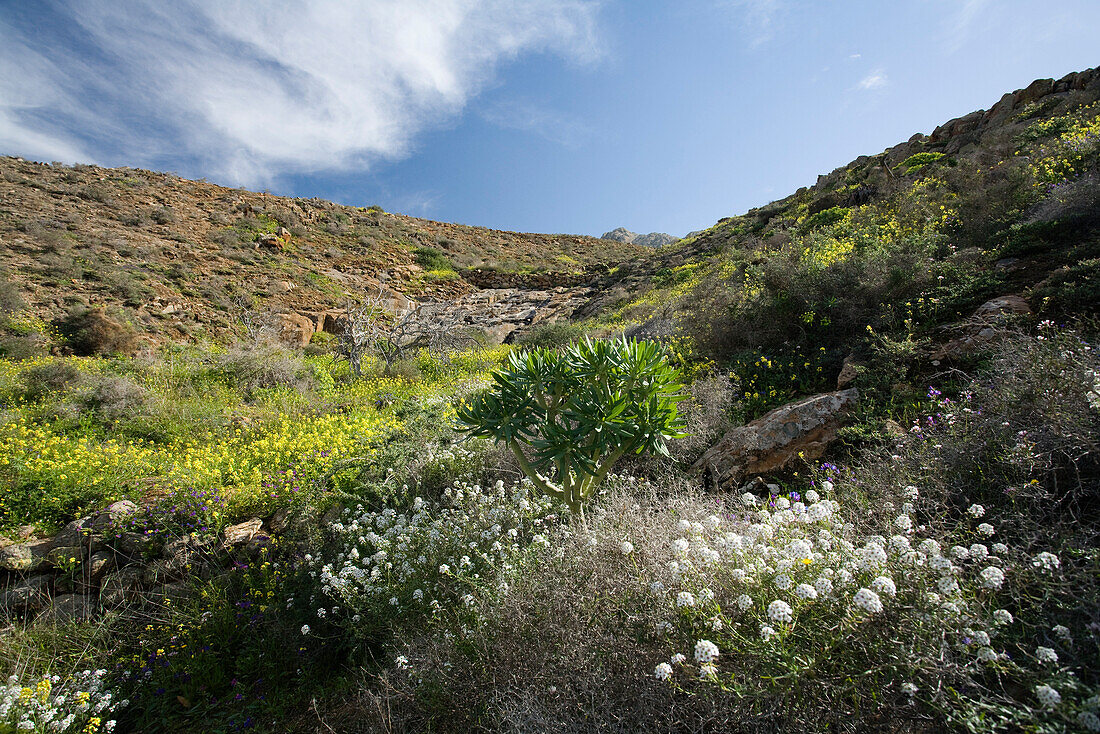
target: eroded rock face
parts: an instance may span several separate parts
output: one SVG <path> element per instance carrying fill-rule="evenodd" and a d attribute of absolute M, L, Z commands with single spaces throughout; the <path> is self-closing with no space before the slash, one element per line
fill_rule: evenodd
<path fill-rule="evenodd" d="M 813 460 L 822 455 L 858 398 L 856 388 L 818 395 L 782 406 L 747 424 L 732 429 L 692 466 L 695 471 L 709 471 L 714 481 L 720 486 L 736 485 L 749 475 L 764 474 L 784 469 L 795 460 Z"/>

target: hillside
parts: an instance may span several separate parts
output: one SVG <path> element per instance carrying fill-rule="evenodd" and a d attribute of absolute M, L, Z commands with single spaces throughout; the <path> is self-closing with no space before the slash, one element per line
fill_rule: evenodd
<path fill-rule="evenodd" d="M 243 302 L 256 311 L 303 314 L 311 318 L 381 292 L 394 303 L 457 297 L 499 278 L 522 283 L 526 273 L 547 273 L 566 279 L 645 254 L 647 248 L 581 236 L 514 233 L 433 221 L 313 199 L 295 199 L 218 186 L 145 170 L 39 164 L 9 157 L 0 159 L 0 270 L 17 283 L 33 314 L 48 322 L 77 306 L 104 307 L 157 341 L 209 337 L 224 340 Z"/>
<path fill-rule="evenodd" d="M 1100 309 L 1100 72 L 1089 69 L 1058 79 L 1038 79 L 1025 88 L 1005 94 L 991 109 L 972 112 L 875 155 L 864 155 L 789 196 L 724 220 L 643 260 L 623 265 L 600 282 L 602 294 L 584 312 L 602 323 L 642 335 L 690 335 L 697 347 L 721 361 L 755 361 L 762 356 L 794 361 L 798 352 L 815 353 L 815 366 L 825 366 L 813 383 L 821 388 L 835 378 L 846 358 L 869 349 L 868 333 L 915 339 L 930 362 L 967 336 L 965 321 L 980 304 L 998 296 L 1014 296 L 1039 317 L 1058 320 L 1098 315 Z"/>
<path fill-rule="evenodd" d="M 1006 94 L 998 103 L 820 177 L 816 184 L 654 251 L 581 237 L 502 233 L 317 202 L 275 198 L 147 172 L 4 162 L 2 228 L 7 281 L 0 279 L 0 659 L 0 732 L 220 732 L 795 733 L 880 732 L 914 734 L 1100 731 L 1100 72 L 1089 70 Z M 313 320 L 342 301 L 382 291 L 394 312 L 410 298 L 438 300 L 427 339 L 410 341 L 392 312 L 358 320 L 340 342 L 309 327 L 306 340 L 230 327 L 245 307 Z M 52 320 L 79 305 L 99 305 L 117 321 Z M 145 335 L 145 349 L 121 348 L 126 318 Z M 449 337 L 480 327 L 492 345 Z"/>

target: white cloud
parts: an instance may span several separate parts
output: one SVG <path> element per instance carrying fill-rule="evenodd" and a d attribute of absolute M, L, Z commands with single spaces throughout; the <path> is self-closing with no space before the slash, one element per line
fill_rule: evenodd
<path fill-rule="evenodd" d="M 983 11 L 989 4 L 991 0 L 964 0 L 960 3 L 954 0 L 949 4 L 955 8 L 955 12 L 947 14 L 944 21 L 944 29 L 945 45 L 948 51 L 952 53 L 961 49 L 968 41 L 975 21 L 979 19 Z"/>
<path fill-rule="evenodd" d="M 860 53 L 852 53 L 854 54 L 850 54 L 848 58 L 851 60 L 858 60 L 862 57 Z"/>
<path fill-rule="evenodd" d="M 889 79 L 883 70 L 879 69 L 872 72 L 859 81 L 857 87 L 862 90 L 872 90 L 886 87 L 889 83 Z"/>
<path fill-rule="evenodd" d="M 488 106 L 480 111 L 482 118 L 492 124 L 502 128 L 528 132 L 555 143 L 571 148 L 576 147 L 593 134 L 593 130 L 587 125 L 576 119 L 526 100 L 514 100 L 506 102 L 499 102 Z"/>
<path fill-rule="evenodd" d="M 5 151 L 71 160 L 114 159 L 141 166 L 186 157 L 200 170 L 253 186 L 285 173 L 364 167 L 380 159 L 407 156 L 419 132 L 453 118 L 493 80 L 497 66 L 524 53 L 551 52 L 578 64 L 600 58 L 596 26 L 597 0 L 391 0 L 252 3 L 245 0 L 133 0 L 94 0 L 76 3 L 62 12 L 75 43 L 30 41 L 31 32 L 0 20 L 0 145 Z"/>
<path fill-rule="evenodd" d="M 782 0 L 716 0 L 719 7 L 733 8 L 736 12 L 743 29 L 747 31 L 751 38 L 750 44 L 755 47 L 765 43 L 773 37 L 776 18 L 782 7 Z"/>

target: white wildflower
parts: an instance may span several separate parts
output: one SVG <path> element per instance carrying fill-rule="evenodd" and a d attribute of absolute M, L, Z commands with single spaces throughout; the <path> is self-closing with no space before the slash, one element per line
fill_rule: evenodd
<path fill-rule="evenodd" d="M 1062 625 L 1057 625 L 1052 628 L 1052 632 L 1057 636 L 1063 640 L 1067 642 L 1071 640 L 1071 635 L 1070 630 L 1066 627 Z"/>
<path fill-rule="evenodd" d="M 975 518 L 979 518 L 985 515 L 985 509 L 982 505 L 978 504 L 972 504 L 967 511 L 971 516 Z"/>
<path fill-rule="evenodd" d="M 712 662 L 718 658 L 720 653 L 718 647 L 712 642 L 708 640 L 702 639 L 696 642 L 694 650 L 694 659 L 699 663 L 703 664 Z"/>
<path fill-rule="evenodd" d="M 865 588 L 860 588 L 853 597 L 853 604 L 858 608 L 869 613 L 875 614 L 883 611 L 883 606 L 879 597 L 875 592 Z"/>
<path fill-rule="evenodd" d="M 670 660 L 672 665 L 676 665 L 685 663 L 687 659 L 685 655 L 681 653 L 677 653 L 672 656 Z"/>
<path fill-rule="evenodd" d="M 789 623 L 793 621 L 793 611 L 787 603 L 781 600 L 775 600 L 770 603 L 767 610 L 768 617 L 772 622 L 779 623 Z"/>
<path fill-rule="evenodd" d="M 677 607 L 691 607 L 695 605 L 696 601 L 695 596 L 689 592 L 682 591 L 677 594 L 675 602 Z"/>
<path fill-rule="evenodd" d="M 818 591 L 814 586 L 804 583 L 802 583 L 795 587 L 795 594 L 800 598 L 806 600 L 815 600 L 818 596 Z"/>
<path fill-rule="evenodd" d="M 996 652 L 990 647 L 986 646 L 987 647 L 981 647 L 977 652 L 977 656 L 978 660 L 985 663 L 994 662 L 998 657 Z"/>
<path fill-rule="evenodd" d="M 977 528 L 978 533 L 986 537 L 989 537 L 995 534 L 996 530 L 991 524 L 987 523 L 980 523 Z"/>
<path fill-rule="evenodd" d="M 1037 697 L 1042 705 L 1046 707 L 1051 708 L 1057 705 L 1061 702 L 1061 695 L 1057 690 L 1047 685 L 1043 684 L 1036 686 L 1035 691 Z"/>
<path fill-rule="evenodd" d="M 874 591 L 887 596 L 892 597 L 896 596 L 897 591 L 894 583 L 892 579 L 885 576 L 879 576 L 872 581 L 871 588 Z"/>
<path fill-rule="evenodd" d="M 628 555 L 634 551 L 634 545 L 628 541 L 623 541 L 619 547 L 620 552 L 624 555 Z"/>
<path fill-rule="evenodd" d="M 1013 623 L 1013 615 L 1008 610 L 1002 609 L 998 609 L 993 612 L 993 618 L 996 623 L 1003 625 Z"/>
<path fill-rule="evenodd" d="M 1004 573 L 1001 569 L 994 566 L 989 566 L 982 570 L 980 574 L 982 586 L 989 588 L 997 589 L 1001 587 L 1005 579 Z"/>
<path fill-rule="evenodd" d="M 1053 664 L 1058 662 L 1058 655 L 1054 650 L 1048 647 L 1038 646 L 1035 654 L 1038 661 L 1044 664 Z"/>
<path fill-rule="evenodd" d="M 657 680 L 666 681 L 672 677 L 673 670 L 670 664 L 662 662 L 656 666 L 654 673 Z"/>
<path fill-rule="evenodd" d="M 717 669 L 713 664 L 707 663 L 700 666 L 699 676 L 700 680 L 715 680 L 717 677 Z"/>
<path fill-rule="evenodd" d="M 1060 561 L 1057 555 L 1047 552 L 1042 552 L 1033 558 L 1032 565 L 1045 571 L 1054 571 L 1060 567 Z"/>
<path fill-rule="evenodd" d="M 1090 732 L 1100 732 L 1100 718 L 1094 713 L 1090 711 L 1083 711 L 1078 714 L 1077 720 L 1083 729 Z M 1099 399 L 1096 407 L 1100 408 L 1100 401 Z"/>

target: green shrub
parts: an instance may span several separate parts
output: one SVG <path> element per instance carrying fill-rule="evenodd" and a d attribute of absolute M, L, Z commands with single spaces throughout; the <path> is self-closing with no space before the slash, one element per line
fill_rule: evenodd
<path fill-rule="evenodd" d="M 845 217 L 849 210 L 848 208 L 836 206 L 818 212 L 806 218 L 800 227 L 800 233 L 808 233 L 812 231 L 835 223 L 841 220 Z"/>
<path fill-rule="evenodd" d="M 676 406 L 682 398 L 679 372 L 668 365 L 661 348 L 653 342 L 624 341 L 585 341 L 558 353 L 543 348 L 510 354 L 505 367 L 494 374 L 496 388 L 460 406 L 456 414 L 471 435 L 500 441 L 510 448 L 526 475 L 540 490 L 567 503 L 577 514 L 617 461 L 627 453 L 653 452 L 667 456 L 666 439 L 680 436 L 683 423 Z M 534 452 L 529 457 L 523 447 Z"/>
<path fill-rule="evenodd" d="M 918 171 L 929 164 L 934 163 L 944 158 L 945 154 L 938 152 L 921 152 L 910 156 L 900 163 L 898 167 L 905 169 L 905 174 L 909 175 Z"/>
<path fill-rule="evenodd" d="M 454 271 L 454 267 L 445 255 L 437 249 L 423 246 L 419 246 L 413 250 L 413 254 L 417 263 L 426 271 L 433 272 L 443 272 Z"/>
<path fill-rule="evenodd" d="M 518 345 L 525 348 L 559 349 L 580 341 L 584 336 L 587 330 L 582 325 L 567 321 L 557 321 L 553 322 L 540 324 L 523 334 L 517 341 Z"/>
<path fill-rule="evenodd" d="M 101 308 L 78 308 L 66 316 L 55 321 L 54 325 L 59 333 L 75 354 L 82 356 L 121 354 L 132 354 L 137 349 L 137 339 L 132 327 L 110 317 Z"/>

